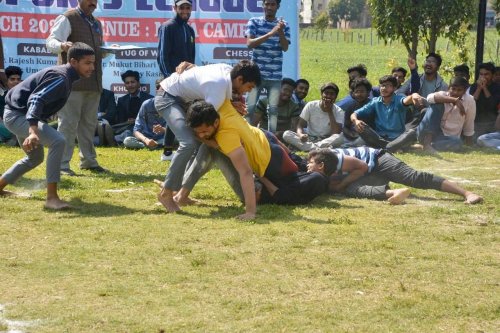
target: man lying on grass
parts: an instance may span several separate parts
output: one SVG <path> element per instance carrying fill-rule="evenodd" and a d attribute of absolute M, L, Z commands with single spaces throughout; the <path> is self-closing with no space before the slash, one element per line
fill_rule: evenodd
<path fill-rule="evenodd" d="M 73 82 L 81 78 L 89 78 L 95 70 L 95 52 L 91 47 L 83 43 L 75 43 L 68 51 L 68 64 L 46 68 L 32 75 L 9 91 L 6 97 L 6 103 L 4 117 L 4 122 L 9 131 L 15 134 L 26 155 L 3 174 L 0 180 L 0 196 L 14 194 L 4 189 L 8 184 L 12 184 L 23 175 L 42 163 L 44 158 L 44 146 L 48 146 L 48 155 L 46 165 L 47 191 L 46 208 L 58 210 L 68 208 L 68 203 L 60 199 L 57 192 L 57 186 L 60 179 L 60 172 L 62 156 L 65 148 L 65 137 L 47 124 L 47 120 L 64 106 L 70 94 Z"/>
<path fill-rule="evenodd" d="M 482 197 L 472 192 L 465 190 L 455 183 L 430 173 L 415 170 L 385 150 L 366 147 L 344 149 L 320 149 L 314 152 L 314 156 L 334 155 L 336 170 L 330 178 L 330 191 L 342 193 L 352 197 L 385 200 L 392 204 L 402 204 L 411 192 L 408 188 L 390 190 L 389 182 L 394 182 L 421 189 L 433 189 L 462 196 L 467 204 L 475 204 L 483 201 Z"/>

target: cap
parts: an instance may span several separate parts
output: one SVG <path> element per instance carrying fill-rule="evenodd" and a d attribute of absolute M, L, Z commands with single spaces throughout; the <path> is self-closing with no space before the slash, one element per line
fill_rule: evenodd
<path fill-rule="evenodd" d="M 190 0 L 175 0 L 175 6 L 180 6 L 184 4 L 187 4 L 192 5 L 192 1 Z"/>
<path fill-rule="evenodd" d="M 320 91 L 321 93 L 325 92 L 323 91 L 327 89 L 332 89 L 336 91 L 338 90 L 338 89 L 337 85 L 331 82 L 327 83 L 326 83 L 321 86 Z"/>

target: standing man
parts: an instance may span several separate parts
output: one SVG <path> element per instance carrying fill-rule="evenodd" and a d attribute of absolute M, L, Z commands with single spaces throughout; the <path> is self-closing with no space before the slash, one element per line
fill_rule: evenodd
<path fill-rule="evenodd" d="M 281 86 L 283 57 L 283 52 L 287 52 L 290 42 L 290 30 L 288 25 L 282 18 L 278 19 L 276 14 L 280 6 L 281 0 L 263 0 L 264 16 L 252 18 L 248 21 L 246 33 L 248 47 L 253 49 L 252 59 L 259 67 L 262 77 L 262 84 L 254 88 L 250 93 L 247 101 L 249 122 L 252 124 L 255 108 L 259 99 L 261 89 L 266 88 L 269 102 L 268 107 L 268 130 L 274 133 L 276 130 L 278 118 L 278 105 Z"/>
<path fill-rule="evenodd" d="M 80 153 L 80 168 L 101 173 L 107 171 L 97 163 L 93 139 L 97 123 L 97 114 L 102 88 L 102 52 L 100 48 L 103 44 L 103 34 L 101 22 L 96 19 L 92 14 L 97 7 L 97 0 L 78 0 L 78 7 L 67 11 L 57 17 L 46 41 L 47 48 L 58 55 L 58 64 L 64 64 L 68 63 L 67 50 L 76 42 L 82 42 L 87 44 L 95 50 L 95 71 L 90 78 L 83 79 L 74 85 L 66 105 L 59 112 L 59 124 L 58 131 L 62 133 L 66 140 L 66 146 L 61 165 L 61 173 L 69 175 L 76 175 L 70 168 L 70 162 L 74 149 L 76 136 L 78 141 Z"/>
<path fill-rule="evenodd" d="M 157 60 L 161 71 L 165 78 L 170 76 L 181 62 L 185 61 L 194 64 L 195 62 L 195 34 L 194 30 L 188 23 L 192 9 L 192 0 L 175 0 L 174 9 L 176 16 L 161 25 L 158 32 L 159 39 L 158 50 L 158 56 Z M 172 152 L 175 136 L 169 127 L 166 130 L 164 140 L 165 148 L 160 160 L 171 160 L 173 156 Z"/>

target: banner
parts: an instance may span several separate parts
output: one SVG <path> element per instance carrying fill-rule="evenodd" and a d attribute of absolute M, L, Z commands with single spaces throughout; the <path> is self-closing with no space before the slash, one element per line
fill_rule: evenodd
<path fill-rule="evenodd" d="M 162 23 L 175 16 L 173 8 L 173 0 L 100 0 L 94 15 L 102 22 L 105 45 L 118 44 L 126 45 L 133 44 L 144 48 L 119 51 L 103 59 L 103 87 L 111 90 L 118 95 L 127 93 L 119 75 L 127 70 L 137 70 L 141 75 L 142 90 L 154 94 L 154 81 L 162 75 L 157 64 L 158 29 Z M 42 69 L 56 64 L 57 57 L 46 48 L 45 42 L 55 18 L 70 8 L 76 8 L 79 0 L 0 0 L 0 29 L 4 50 L 5 66 L 14 65 L 21 67 L 25 77 Z M 194 0 L 192 13 L 189 22 L 196 34 L 196 65 L 225 62 L 231 64 L 243 59 L 250 58 L 252 50 L 247 48 L 245 35 L 246 25 L 249 18 L 263 15 L 262 0 Z M 277 15 L 287 21 L 291 30 L 291 44 L 288 51 L 284 53 L 283 76 L 298 79 L 298 1 L 282 1 Z"/>

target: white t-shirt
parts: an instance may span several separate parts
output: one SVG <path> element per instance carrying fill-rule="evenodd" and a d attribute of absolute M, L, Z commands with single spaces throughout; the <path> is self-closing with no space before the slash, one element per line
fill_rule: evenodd
<path fill-rule="evenodd" d="M 185 71 L 181 74 L 174 73 L 160 83 L 161 86 L 165 91 L 174 96 L 179 97 L 186 102 L 191 102 L 198 99 L 204 100 L 208 103 L 212 104 L 217 111 L 226 99 L 231 99 L 232 95 L 232 81 L 230 76 L 231 66 L 226 64 L 213 64 L 210 65 L 195 67 Z"/>
<path fill-rule="evenodd" d="M 321 110 L 320 104 L 321 100 L 316 100 L 307 103 L 304 107 L 300 115 L 300 118 L 304 119 L 307 123 L 308 134 L 312 136 L 319 137 L 325 137 L 331 135 L 330 119 L 327 113 Z M 333 103 L 332 110 L 336 122 L 343 126 L 344 120 L 344 112 L 341 108 L 334 104 Z"/>

